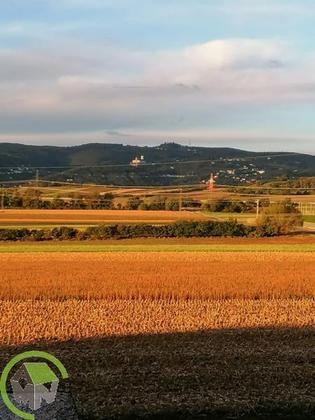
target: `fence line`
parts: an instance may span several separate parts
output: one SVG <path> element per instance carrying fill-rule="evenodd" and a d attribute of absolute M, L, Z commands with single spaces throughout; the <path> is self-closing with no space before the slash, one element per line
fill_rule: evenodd
<path fill-rule="evenodd" d="M 299 211 L 304 215 L 315 215 L 315 203 L 307 202 L 299 202 L 297 203 L 298 205 Z"/>

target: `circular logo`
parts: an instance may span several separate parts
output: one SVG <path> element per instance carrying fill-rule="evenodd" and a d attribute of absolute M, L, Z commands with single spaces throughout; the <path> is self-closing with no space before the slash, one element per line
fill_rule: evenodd
<path fill-rule="evenodd" d="M 32 411 L 38 410 L 41 406 L 42 399 L 49 404 L 55 401 L 59 380 L 55 374 L 45 362 L 24 362 L 18 371 L 10 378 L 14 398 L 16 402 L 27 404 Z M 19 417 L 28 420 L 35 420 L 35 415 L 21 410 L 13 404 L 8 395 L 7 390 L 7 384 L 10 372 L 17 364 L 31 358 L 42 359 L 52 363 L 59 371 L 62 379 L 67 379 L 69 376 L 63 364 L 54 356 L 48 353 L 40 351 L 28 351 L 20 354 L 14 357 L 5 367 L 1 375 L 0 384 L 0 391 L 2 399 L 7 408 L 14 414 Z"/>

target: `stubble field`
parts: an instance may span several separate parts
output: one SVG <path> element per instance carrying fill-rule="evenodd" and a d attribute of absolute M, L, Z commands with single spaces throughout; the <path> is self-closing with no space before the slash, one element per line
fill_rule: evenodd
<path fill-rule="evenodd" d="M 313 389 L 314 371 L 315 252 L 303 252 L 304 239 L 299 252 L 185 252 L 151 252 L 128 252 L 128 244 L 124 252 L 46 252 L 49 246 L 35 252 L 0 252 L 0 347 L 3 363 L 19 351 L 37 348 L 51 352 L 63 361 L 69 372 L 73 394 L 81 419 L 110 419 L 143 418 L 147 419 L 244 418 L 310 418 L 315 409 L 315 401 Z"/>
<path fill-rule="evenodd" d="M 203 299 L 268 299 L 309 298 L 315 295 L 315 260 L 313 252 L 289 253 L 270 253 L 253 252 L 249 253 L 225 252 L 199 252 L 195 253 L 185 252 L 160 252 L 60 253 L 48 253 L 0 254 L 0 299 L 103 299 L 110 300 L 123 299 L 180 300 Z"/>
<path fill-rule="evenodd" d="M 0 225 L 7 226 L 13 225 L 16 226 L 41 225 L 59 225 L 64 224 L 69 225 L 73 225 L 77 224 L 82 225 L 120 223 L 170 223 L 179 220 L 192 220 L 198 218 L 206 218 L 203 214 L 190 212 L 160 211 L 124 210 L 49 210 L 5 209 L 0 212 Z"/>

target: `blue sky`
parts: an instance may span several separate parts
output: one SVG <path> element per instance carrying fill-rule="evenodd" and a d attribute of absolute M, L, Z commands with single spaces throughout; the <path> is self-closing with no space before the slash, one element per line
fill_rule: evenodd
<path fill-rule="evenodd" d="M 12 0 L 1 4 L 0 27 L 0 141 L 15 141 L 34 144 L 79 144 L 90 141 L 105 141 L 135 144 L 156 144 L 168 140 L 202 145 L 239 147 L 254 150 L 293 150 L 315 153 L 315 2 L 311 0 L 224 0 L 218 1 L 204 0 Z"/>

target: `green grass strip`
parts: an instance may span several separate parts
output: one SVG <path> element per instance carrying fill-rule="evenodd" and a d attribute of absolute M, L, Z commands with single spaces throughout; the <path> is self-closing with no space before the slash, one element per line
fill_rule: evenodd
<path fill-rule="evenodd" d="M 21 243 L 17 244 L 6 244 L 4 243 L 0 245 L 0 253 L 28 253 L 32 252 L 36 253 L 43 252 L 47 253 L 52 252 L 91 252 L 95 253 L 102 252 L 315 252 L 315 244 L 281 244 L 277 245 L 273 244 L 215 244 L 205 245 L 201 244 L 173 245 L 169 244 L 165 245 L 124 245 L 91 244 L 87 243 L 81 244 L 44 243 L 26 244 Z"/>

